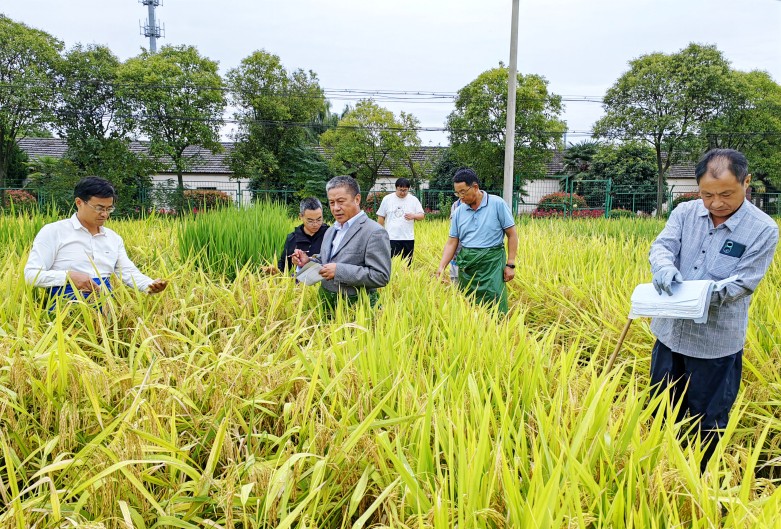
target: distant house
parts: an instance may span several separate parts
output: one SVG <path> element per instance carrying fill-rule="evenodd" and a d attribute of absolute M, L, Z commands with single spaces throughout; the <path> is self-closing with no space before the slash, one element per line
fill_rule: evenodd
<path fill-rule="evenodd" d="M 189 148 L 184 152 L 188 156 L 198 156 L 198 161 L 191 170 L 182 176 L 187 189 L 214 189 L 226 192 L 237 202 L 248 203 L 251 199 L 248 179 L 233 179 L 233 174 L 227 164 L 227 158 L 234 146 L 234 142 L 222 142 L 222 152 L 214 154 L 203 148 Z M 563 151 L 557 151 L 547 166 L 547 174 L 545 178 L 528 182 L 525 187 L 526 194 L 522 198 L 521 212 L 528 209 L 539 202 L 540 198 L 547 194 L 559 191 L 560 176 L 563 172 Z M 23 138 L 17 143 L 28 155 L 31 160 L 45 156 L 59 158 L 64 155 L 66 148 L 66 140 L 58 138 Z M 668 175 L 668 186 L 683 191 L 693 190 L 696 186 L 694 178 L 694 166 L 690 164 L 671 165 Z M 422 147 L 413 151 L 412 160 L 424 166 L 425 170 L 430 171 L 438 160 L 445 148 L 441 147 Z M 391 169 L 384 169 L 370 192 L 393 191 L 397 174 Z M 150 177 L 156 186 L 176 185 L 176 174 L 172 171 L 162 171 Z M 134 152 L 147 153 L 149 148 L 145 142 L 131 142 L 130 147 Z M 324 150 L 317 148 L 322 155 L 327 156 Z M 424 181 L 422 188 L 428 188 L 428 184 Z"/>
<path fill-rule="evenodd" d="M 563 156 L 565 151 L 556 151 L 551 161 L 546 164 L 546 178 L 530 181 L 524 187 L 525 193 L 522 197 L 522 202 L 519 206 L 519 212 L 531 212 L 543 196 L 560 191 L 560 181 L 564 172 L 564 163 Z M 674 164 L 668 169 L 667 182 L 669 190 L 683 192 L 696 190 L 694 165 L 690 163 Z"/>
<path fill-rule="evenodd" d="M 206 149 L 189 147 L 185 150 L 185 157 L 197 156 L 198 159 L 192 170 L 183 174 L 185 189 L 196 189 L 219 190 L 230 195 L 236 202 L 249 203 L 251 197 L 248 192 L 249 184 L 249 179 L 232 179 L 233 174 L 227 164 L 227 157 L 233 148 L 233 142 L 222 142 L 222 152 L 215 154 Z M 30 160 L 47 156 L 57 158 L 64 156 L 67 147 L 66 140 L 59 138 L 24 138 L 18 141 L 18 145 L 26 152 Z M 159 187 L 176 186 L 178 177 L 174 171 L 163 171 L 151 176 L 153 184 Z M 135 141 L 130 143 L 131 151 L 142 154 L 148 154 L 148 143 Z"/>

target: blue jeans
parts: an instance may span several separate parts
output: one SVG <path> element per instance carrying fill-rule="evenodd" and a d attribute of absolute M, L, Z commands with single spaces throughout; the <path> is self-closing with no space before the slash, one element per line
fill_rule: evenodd
<path fill-rule="evenodd" d="M 693 358 L 675 352 L 657 339 L 652 351 L 651 374 L 651 383 L 655 388 L 654 393 L 670 388 L 672 405 L 682 404 L 676 421 L 682 419 L 687 412 L 692 416 L 697 418 L 697 424 L 703 443 L 707 443 L 700 469 L 704 470 L 715 449 L 719 432 L 727 427 L 729 412 L 736 399 L 741 379 L 743 349 L 732 355 L 714 359 Z"/>

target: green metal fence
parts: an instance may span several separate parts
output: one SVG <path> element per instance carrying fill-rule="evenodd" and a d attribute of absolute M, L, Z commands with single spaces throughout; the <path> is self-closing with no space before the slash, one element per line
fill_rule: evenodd
<path fill-rule="evenodd" d="M 611 180 L 587 180 L 573 181 L 565 177 L 561 181 L 527 182 L 523 190 L 514 192 L 513 208 L 514 214 L 538 217 L 559 216 L 578 217 L 653 216 L 658 208 L 656 186 L 614 186 Z M 245 206 L 259 200 L 270 200 L 286 204 L 292 212 L 297 210 L 299 196 L 295 189 L 251 189 L 241 181 L 188 181 L 185 190 L 217 191 L 226 195 L 234 205 Z M 140 189 L 137 197 L 120 197 L 117 214 L 122 215 L 143 215 L 151 212 L 170 213 L 175 209 L 178 188 L 174 180 L 156 181 L 150 186 Z M 0 209 L 20 211 L 32 209 L 49 209 L 55 207 L 65 214 L 72 206 L 72 192 L 68 190 L 34 191 L 26 189 L 8 188 L 0 190 L 3 196 Z M 457 198 L 452 189 L 422 189 L 414 192 L 428 214 L 449 216 L 450 208 Z M 773 216 L 781 216 L 781 193 L 749 193 L 748 199 L 760 209 Z M 697 186 L 671 186 L 665 190 L 662 208 L 665 213 L 682 198 L 697 198 Z M 373 191 L 365 195 L 363 204 L 370 214 L 376 209 L 382 196 L 393 191 Z M 555 203 L 540 204 L 542 198 L 553 193 L 561 195 Z M 487 189 L 489 193 L 502 196 L 501 190 Z"/>

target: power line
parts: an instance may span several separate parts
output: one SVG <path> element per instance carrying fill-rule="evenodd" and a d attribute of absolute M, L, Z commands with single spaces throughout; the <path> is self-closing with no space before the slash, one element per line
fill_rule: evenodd
<path fill-rule="evenodd" d="M 182 89 L 220 92 L 242 96 L 259 94 L 271 97 L 282 97 L 308 99 L 316 99 L 325 98 L 337 101 L 349 101 L 359 99 L 371 99 L 376 101 L 405 103 L 420 102 L 440 102 L 449 104 L 455 101 L 459 94 L 451 92 L 340 88 L 318 88 L 322 92 L 312 94 L 304 92 L 263 88 L 252 90 L 238 90 L 232 87 L 198 84 L 179 84 L 100 82 L 85 80 L 82 84 L 90 84 L 96 87 L 108 86 L 117 89 L 173 90 Z M 32 85 L 25 83 L 0 83 L 0 89 L 27 89 L 36 88 L 58 94 L 63 93 L 68 89 L 77 89 L 79 84 L 72 82 L 61 82 L 59 83 Z M 562 95 L 552 94 L 546 97 L 518 97 L 519 102 L 548 101 L 558 97 L 562 102 L 578 102 L 603 103 L 602 96 L 576 95 Z"/>

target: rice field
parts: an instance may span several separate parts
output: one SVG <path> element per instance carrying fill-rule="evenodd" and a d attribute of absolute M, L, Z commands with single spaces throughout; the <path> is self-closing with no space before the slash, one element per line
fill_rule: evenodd
<path fill-rule="evenodd" d="M 722 442 L 705 475 L 699 475 L 699 445 L 689 433 L 691 424 L 663 420 L 668 408 L 666 394 L 651 399 L 647 388 L 652 338 L 647 320 L 635 320 L 612 372 L 602 372 L 626 319 L 633 285 L 651 280 L 646 258 L 650 243 L 663 224 L 654 220 L 523 220 L 519 225 L 520 246 L 508 317 L 469 303 L 457 290 L 433 279 L 448 228 L 440 221 L 418 223 L 414 265 L 394 261 L 391 284 L 382 291 L 378 312 L 360 304 L 325 318 L 316 306 L 316 290 L 244 267 L 231 280 L 200 269 L 180 253 L 179 235 L 184 221 L 161 218 L 109 222 L 124 238 L 130 256 L 146 274 L 172 281 L 163 295 L 148 296 L 120 287 L 101 313 L 82 303 L 50 314 L 42 305 L 40 293 L 25 286 L 22 271 L 31 240 L 45 218 L 0 217 L 0 273 L 5 294 L 0 299 L 0 527 L 179 528 L 495 528 L 512 527 L 559 528 L 781 527 L 781 266 L 778 256 L 753 299 L 744 363 L 743 385 Z"/>

